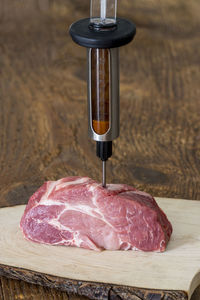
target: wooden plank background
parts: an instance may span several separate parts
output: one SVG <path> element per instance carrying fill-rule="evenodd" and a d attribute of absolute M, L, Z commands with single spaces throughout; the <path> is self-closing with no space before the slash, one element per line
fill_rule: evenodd
<path fill-rule="evenodd" d="M 67 33 L 69 25 L 75 20 L 89 16 L 89 1 L 81 0 L 0 0 L 0 207 L 26 203 L 29 197 L 44 180 L 55 179 L 70 175 L 88 175 L 98 180 L 101 180 L 101 165 L 95 155 L 95 144 L 87 138 L 86 75 L 86 51 L 73 43 Z M 121 136 L 115 143 L 114 154 L 108 165 L 108 178 L 110 182 L 118 182 L 131 184 L 156 196 L 195 199 L 200 199 L 200 50 L 200 41 L 199 37 L 200 27 L 200 0 L 163 0 L 124 0 L 119 2 L 119 15 L 133 20 L 137 26 L 137 35 L 133 43 L 121 49 Z M 0 285 L 0 299 L 68 299 L 68 295 L 57 291 L 1 277 Z M 193 299 L 199 300 L 200 292 L 196 291 Z"/>

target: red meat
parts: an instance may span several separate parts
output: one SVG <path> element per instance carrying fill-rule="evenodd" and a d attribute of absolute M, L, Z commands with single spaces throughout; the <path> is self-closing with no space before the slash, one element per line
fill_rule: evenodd
<path fill-rule="evenodd" d="M 103 188 L 100 184 L 87 177 L 68 177 L 55 181 L 48 181 L 33 194 L 28 203 L 20 223 L 21 229 L 26 239 L 45 244 L 73 246 L 96 250 L 108 249 L 109 250 L 132 250 L 153 251 L 164 252 L 172 232 L 172 227 L 165 214 L 159 207 L 153 197 L 146 193 L 139 191 L 132 187 L 124 184 L 108 184 L 107 188 Z"/>

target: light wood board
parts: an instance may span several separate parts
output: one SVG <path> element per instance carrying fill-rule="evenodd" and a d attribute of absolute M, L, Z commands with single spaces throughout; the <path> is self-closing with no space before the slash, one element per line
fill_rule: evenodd
<path fill-rule="evenodd" d="M 90 282 L 95 282 L 148 289 L 184 291 L 188 293 L 189 299 L 194 290 L 200 283 L 200 202 L 195 201 L 160 198 L 156 198 L 157 202 L 166 213 L 173 226 L 174 231 L 165 253 L 152 253 L 133 251 L 106 251 L 98 252 L 71 247 L 42 245 L 25 240 L 19 228 L 19 223 L 25 207 L 24 205 L 0 209 L 0 264 L 34 271 L 46 274 L 65 278 Z"/>

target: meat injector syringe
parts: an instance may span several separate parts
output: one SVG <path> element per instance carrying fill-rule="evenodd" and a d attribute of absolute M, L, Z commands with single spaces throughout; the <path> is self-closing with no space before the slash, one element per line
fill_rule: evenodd
<path fill-rule="evenodd" d="M 88 66 L 88 120 L 89 136 L 96 141 L 96 150 L 97 156 L 103 161 L 103 172 L 102 185 L 106 188 L 106 162 L 112 154 L 112 141 L 119 136 L 119 47 L 127 44 L 131 42 L 136 32 L 136 27 L 131 21 L 120 18 L 116 18 L 117 6 L 117 0 L 91 0 L 90 14 L 90 18 L 80 20 L 72 24 L 70 28 L 70 34 L 74 42 L 87 48 Z"/>

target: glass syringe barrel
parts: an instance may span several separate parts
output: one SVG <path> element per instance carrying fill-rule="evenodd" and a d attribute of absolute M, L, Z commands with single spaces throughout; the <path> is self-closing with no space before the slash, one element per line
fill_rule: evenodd
<path fill-rule="evenodd" d="M 118 52 L 118 48 L 107 49 L 95 48 L 89 48 L 88 51 L 88 91 L 89 129 L 89 135 L 93 140 L 100 141 L 111 141 L 119 136 L 119 69 Z"/>
<path fill-rule="evenodd" d="M 93 129 L 96 133 L 100 135 L 105 134 L 108 130 L 110 126 L 110 120 L 109 115 L 110 107 L 110 74 L 109 49 L 92 49 L 91 52 L 91 91 L 92 113 L 92 125 Z"/>

